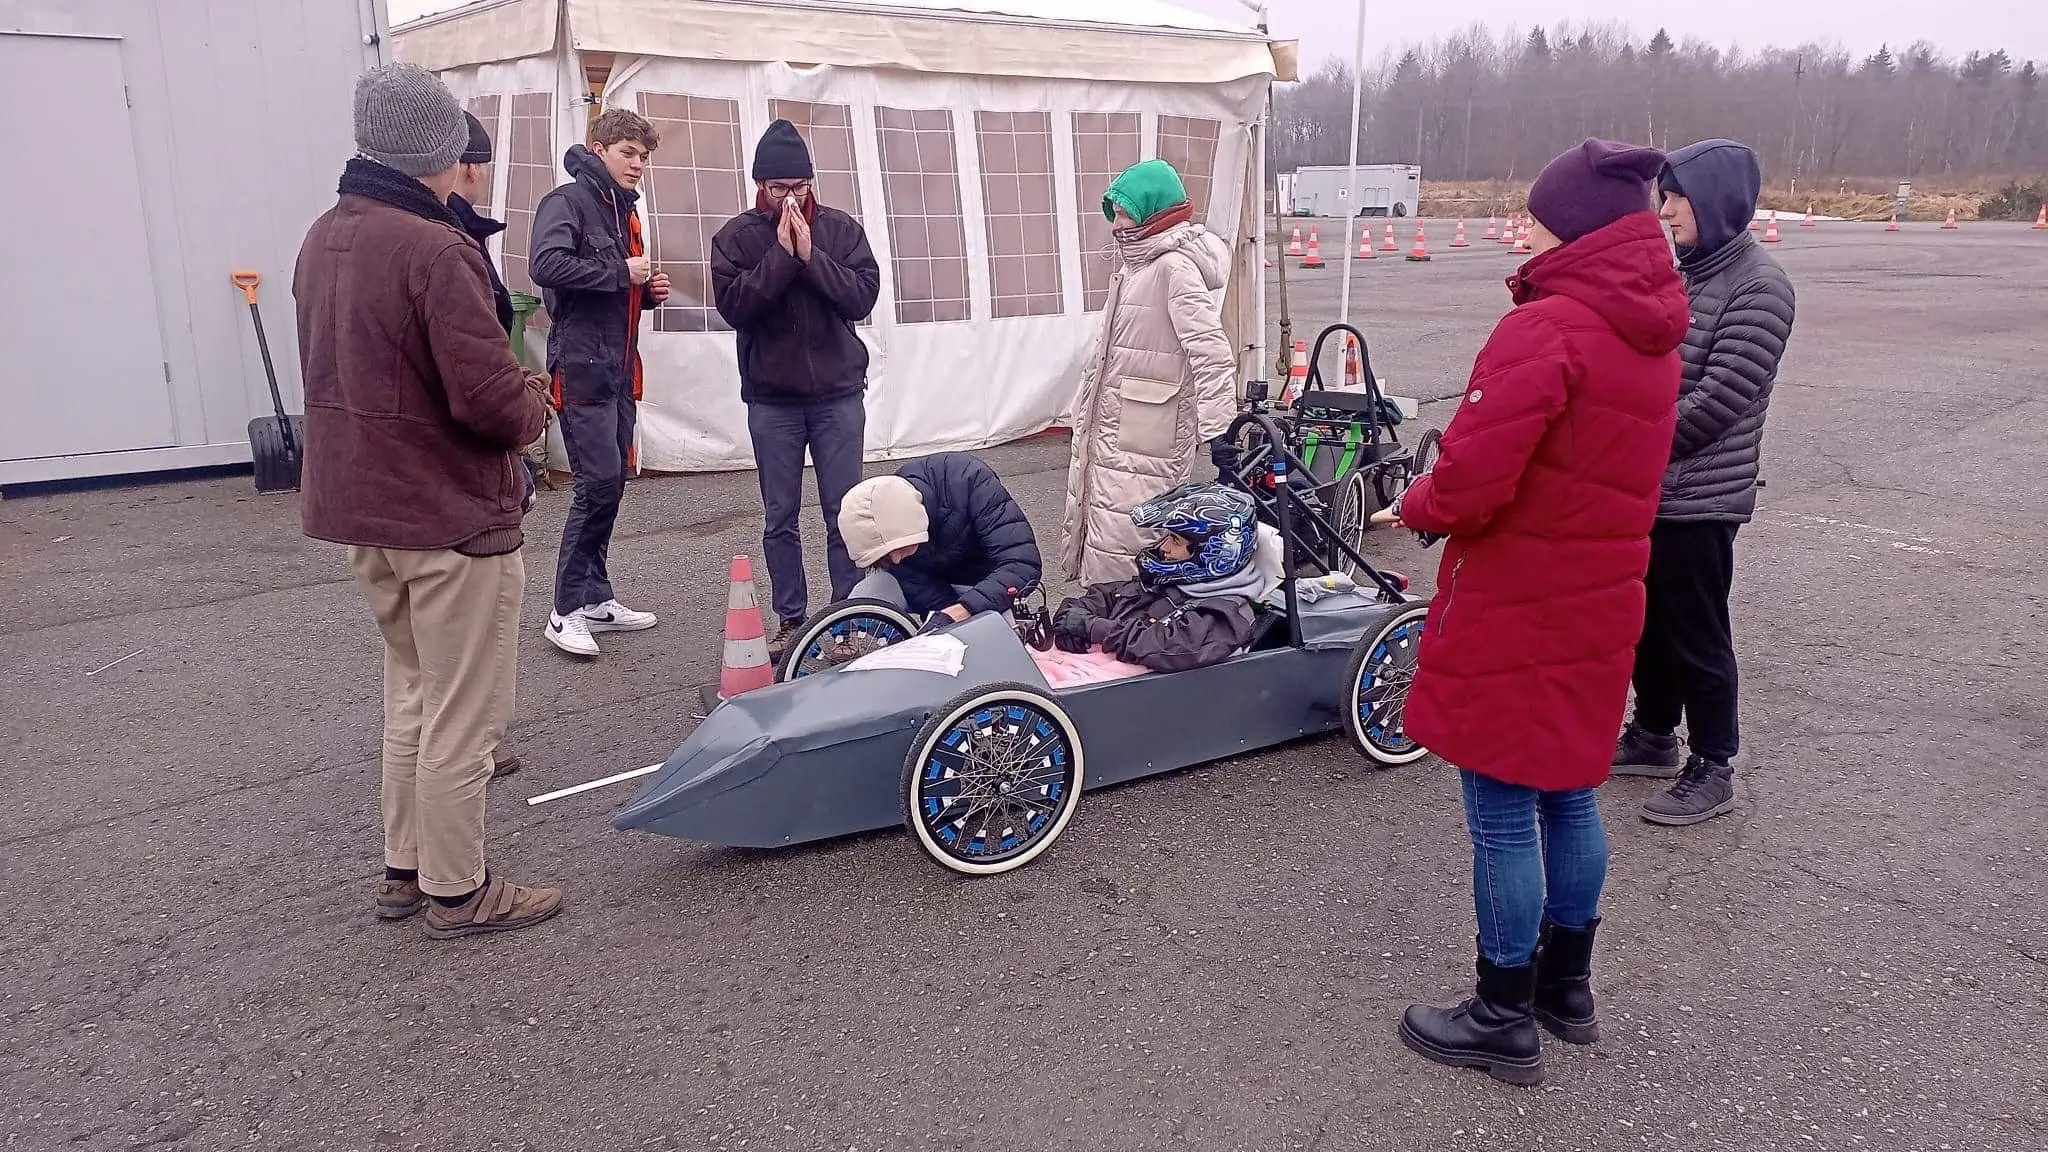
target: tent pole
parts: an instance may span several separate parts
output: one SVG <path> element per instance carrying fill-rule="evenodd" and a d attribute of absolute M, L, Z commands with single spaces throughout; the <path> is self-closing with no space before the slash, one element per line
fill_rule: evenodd
<path fill-rule="evenodd" d="M 1348 157 L 1349 171 L 1347 179 L 1348 199 L 1343 200 L 1346 223 L 1338 322 L 1348 324 L 1350 320 L 1349 311 L 1352 265 L 1356 246 L 1354 242 L 1359 205 L 1357 177 L 1365 43 L 1365 23 L 1367 0 L 1358 0 L 1358 13 L 1353 68 L 1354 83 L 1353 88 Z"/>

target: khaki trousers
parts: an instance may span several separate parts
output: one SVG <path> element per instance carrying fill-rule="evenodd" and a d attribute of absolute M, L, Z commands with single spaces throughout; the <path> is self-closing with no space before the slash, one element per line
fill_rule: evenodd
<path fill-rule="evenodd" d="M 429 895 L 458 896 L 483 882 L 486 786 L 495 766 L 494 753 L 514 712 L 518 626 L 525 582 L 522 553 L 473 558 L 456 552 L 351 547 L 351 565 L 383 635 L 385 688 L 381 799 L 387 867 L 418 870 L 420 887 Z"/>

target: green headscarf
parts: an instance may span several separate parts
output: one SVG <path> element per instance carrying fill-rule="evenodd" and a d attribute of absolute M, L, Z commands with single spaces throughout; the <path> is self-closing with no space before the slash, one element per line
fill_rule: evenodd
<path fill-rule="evenodd" d="M 1154 159 L 1141 162 L 1126 170 L 1113 181 L 1103 197 L 1102 208 L 1106 218 L 1113 220 L 1115 208 L 1121 207 L 1135 223 L 1142 225 L 1161 213 L 1188 202 L 1189 197 L 1181 178 L 1174 168 L 1164 160 Z"/>

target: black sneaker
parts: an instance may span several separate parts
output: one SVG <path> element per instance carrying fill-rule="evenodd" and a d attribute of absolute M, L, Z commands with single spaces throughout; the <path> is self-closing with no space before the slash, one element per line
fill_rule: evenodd
<path fill-rule="evenodd" d="M 803 618 L 780 620 L 779 630 L 769 642 L 768 651 L 770 664 L 779 664 L 786 649 L 796 637 L 804 622 Z"/>
<path fill-rule="evenodd" d="M 1647 822 L 1674 826 L 1695 824 L 1730 811 L 1735 803 L 1731 765 L 1694 754 L 1687 759 L 1684 769 L 1670 789 L 1647 800 L 1640 811 Z"/>
<path fill-rule="evenodd" d="M 1668 779 L 1679 776 L 1682 760 L 1679 744 L 1675 734 L 1653 734 L 1634 723 L 1629 723 L 1618 740 L 1611 770 L 1613 775 Z"/>

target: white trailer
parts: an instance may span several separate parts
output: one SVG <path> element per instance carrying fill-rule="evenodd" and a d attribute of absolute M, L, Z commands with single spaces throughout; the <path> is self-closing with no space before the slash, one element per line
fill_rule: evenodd
<path fill-rule="evenodd" d="M 1299 216 L 1341 217 L 1345 215 L 1411 217 L 1419 214 L 1420 169 L 1417 165 L 1381 164 L 1357 167 L 1357 189 L 1349 189 L 1350 167 L 1342 165 L 1300 166 L 1282 186 L 1288 194 L 1289 214 Z"/>

